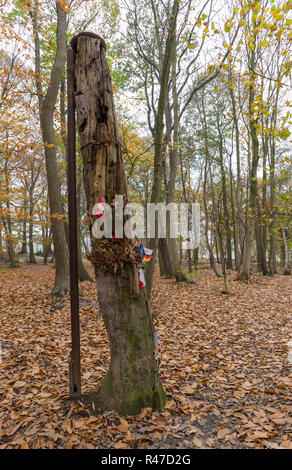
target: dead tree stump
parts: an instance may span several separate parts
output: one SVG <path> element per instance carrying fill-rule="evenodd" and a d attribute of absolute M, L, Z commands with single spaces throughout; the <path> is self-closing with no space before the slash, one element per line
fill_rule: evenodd
<path fill-rule="evenodd" d="M 155 354 L 154 331 L 150 306 L 145 289 L 139 288 L 137 262 L 139 257 L 137 240 L 124 238 L 114 239 L 94 239 L 91 233 L 91 260 L 95 269 L 99 305 L 108 335 L 111 355 L 109 368 L 100 388 L 94 395 L 96 406 L 102 410 L 116 410 L 122 414 L 135 414 L 145 407 L 162 410 L 167 399 L 160 381 Z M 120 135 L 115 114 L 111 77 L 105 53 L 105 41 L 100 37 L 91 33 L 82 33 L 73 38 L 71 45 L 75 52 L 75 89 L 74 94 L 77 113 L 77 124 L 81 151 L 83 160 L 84 182 L 87 201 L 87 209 L 91 227 L 94 221 L 91 216 L 93 207 L 101 198 L 110 206 L 114 201 L 115 195 L 122 195 L 126 204 L 128 197 L 123 164 Z"/>

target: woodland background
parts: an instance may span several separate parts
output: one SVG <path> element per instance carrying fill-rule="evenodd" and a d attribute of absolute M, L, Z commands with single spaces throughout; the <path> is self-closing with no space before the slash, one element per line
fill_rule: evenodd
<path fill-rule="evenodd" d="M 1 185 L 0 189 L 1 213 L 0 239 L 1 257 L 8 256 L 11 267 L 15 265 L 19 254 L 28 254 L 28 262 L 35 263 L 35 254 L 43 255 L 45 264 L 52 249 L 52 233 L 55 224 L 63 264 L 68 265 L 68 251 L 66 247 L 66 226 L 67 200 L 66 177 L 66 69 L 58 82 L 57 76 L 65 66 L 64 39 L 84 30 L 100 32 L 107 42 L 107 55 L 111 68 L 117 110 L 123 142 L 126 174 L 131 193 L 131 201 L 146 203 L 153 199 L 153 176 L 157 174 L 160 195 L 159 200 L 200 202 L 202 231 L 200 257 L 209 259 L 218 276 L 218 262 L 229 268 L 242 269 L 242 275 L 249 276 L 249 252 L 252 248 L 252 259 L 264 273 L 274 274 L 281 267 L 287 271 L 291 246 L 291 143 L 290 139 L 291 105 L 290 57 L 291 23 L 289 2 L 235 2 L 228 5 L 210 1 L 199 7 L 192 1 L 179 2 L 175 45 L 170 52 L 165 46 L 171 2 L 138 2 L 95 2 L 91 1 L 55 2 L 3 1 L 1 12 Z M 78 193 L 80 219 L 80 247 L 83 253 L 88 252 L 88 229 L 85 218 L 86 211 L 80 158 Z M 167 86 L 164 110 L 165 123 L 161 161 L 154 162 L 154 144 L 161 124 L 157 118 L 160 88 Z M 160 267 L 166 274 L 177 269 L 177 249 L 170 244 L 170 265 Z M 168 81 L 163 75 L 166 59 L 171 63 Z M 247 235 L 250 224 L 256 227 L 254 241 Z M 68 268 L 61 283 L 68 287 Z M 40 106 L 44 109 L 42 123 L 39 117 Z M 51 215 L 48 207 L 51 198 Z M 190 270 L 193 263 L 189 258 Z"/>
<path fill-rule="evenodd" d="M 0 433 L 3 439 L 2 447 L 135 447 L 139 446 L 252 447 L 291 448 L 291 436 L 287 405 L 290 382 L 287 361 L 291 256 L 292 241 L 291 98 L 291 2 L 268 0 L 197 1 L 107 0 L 36 0 L 0 1 L 0 251 L 2 287 L 1 306 L 1 342 L 4 346 L 2 366 L 6 385 L 1 396 Z M 57 337 L 60 324 L 69 320 L 69 269 L 66 161 L 67 138 L 66 45 L 73 35 L 83 31 L 99 33 L 105 40 L 113 84 L 116 111 L 121 133 L 125 169 L 131 202 L 199 202 L 201 209 L 201 240 L 199 249 L 184 251 L 181 239 L 149 240 L 149 246 L 158 252 L 158 261 L 146 267 L 147 292 L 152 292 L 153 311 L 165 350 L 161 366 L 169 400 L 164 414 L 141 411 L 140 421 L 133 417 L 128 421 L 112 412 L 95 418 L 78 403 L 65 410 L 58 401 L 66 395 L 66 357 L 69 338 Z M 92 269 L 86 258 L 90 250 L 81 153 L 77 143 L 77 184 L 79 272 L 83 326 L 93 324 L 97 314 Z M 100 373 L 106 368 L 108 351 L 103 326 L 99 317 L 100 339 L 84 337 L 83 353 L 87 358 L 86 380 L 100 381 L 92 371 L 97 344 L 100 349 Z M 19 321 L 27 336 L 33 325 L 34 337 L 26 336 L 26 343 L 18 347 L 18 363 L 11 359 L 20 330 Z M 45 348 L 51 364 L 37 360 L 35 348 Z M 59 375 L 57 382 L 51 377 L 43 391 L 39 388 L 49 370 Z M 186 331 L 201 344 L 190 352 Z M 238 346 L 230 350 L 229 338 L 236 338 Z M 28 382 L 34 383 L 35 391 L 25 392 Z M 246 355 L 253 343 L 251 364 Z M 39 414 L 39 407 L 46 407 L 45 416 Z M 32 372 L 26 362 L 36 362 Z M 37 398 L 33 406 L 29 392 Z M 233 376 L 226 381 L 226 370 Z"/>

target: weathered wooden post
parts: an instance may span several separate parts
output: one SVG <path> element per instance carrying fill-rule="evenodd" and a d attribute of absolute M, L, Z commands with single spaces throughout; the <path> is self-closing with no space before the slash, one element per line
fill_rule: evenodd
<path fill-rule="evenodd" d="M 94 238 L 91 232 L 91 259 L 95 270 L 99 304 L 109 339 L 111 357 L 109 369 L 100 388 L 93 396 L 97 407 L 104 410 L 113 408 L 123 414 L 135 414 L 145 407 L 162 410 L 167 399 L 160 381 L 155 353 L 154 334 L 150 305 L 144 288 L 140 288 L 138 280 L 139 246 L 137 240 L 125 238 Z M 74 92 L 80 145 L 83 161 L 84 181 L 90 226 L 95 222 L 92 213 L 93 206 L 102 198 L 107 204 L 112 205 L 116 195 L 121 195 L 126 205 L 128 198 L 122 156 L 120 136 L 115 114 L 111 78 L 105 54 L 106 45 L 103 39 L 92 33 L 81 33 L 73 38 L 70 43 L 75 55 L 75 88 Z M 115 210 L 113 206 L 113 221 L 115 218 Z"/>
<path fill-rule="evenodd" d="M 80 337 L 79 314 L 78 272 L 77 228 L 76 191 L 76 139 L 75 116 L 74 85 L 74 72 L 75 54 L 73 49 L 69 47 L 67 55 L 67 91 L 68 95 L 67 146 L 68 184 L 68 206 L 69 228 L 69 246 L 70 278 L 70 293 L 71 315 L 71 336 L 72 348 L 69 367 L 69 390 L 71 398 L 79 398 L 81 394 L 80 354 Z"/>

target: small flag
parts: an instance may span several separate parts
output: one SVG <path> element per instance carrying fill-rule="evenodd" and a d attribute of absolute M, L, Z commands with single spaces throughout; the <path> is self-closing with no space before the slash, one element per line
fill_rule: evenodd
<path fill-rule="evenodd" d="M 142 243 L 140 243 L 139 251 L 141 256 L 141 259 L 143 259 L 145 255 L 145 253 Z"/>
<path fill-rule="evenodd" d="M 146 285 L 146 283 L 143 269 L 141 267 L 138 271 L 139 283 L 140 288 L 144 288 Z"/>
<path fill-rule="evenodd" d="M 145 248 L 144 247 L 145 256 L 144 254 L 143 262 L 147 262 L 151 260 L 153 256 L 153 250 Z"/>
<path fill-rule="evenodd" d="M 143 247 L 142 243 L 140 243 L 140 247 L 139 249 L 142 261 L 145 262 L 147 262 L 151 260 L 153 255 L 153 250 L 148 249 Z"/>

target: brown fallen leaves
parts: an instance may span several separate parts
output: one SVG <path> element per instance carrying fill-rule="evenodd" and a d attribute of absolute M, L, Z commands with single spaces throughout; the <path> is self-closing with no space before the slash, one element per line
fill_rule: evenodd
<path fill-rule="evenodd" d="M 118 448 L 292 448 L 291 373 L 287 359 L 287 345 L 291 335 L 291 324 L 292 278 L 287 275 L 264 279 L 256 274 L 250 285 L 230 281 L 230 295 L 221 295 L 221 281 L 215 280 L 212 272 L 202 271 L 194 284 L 178 284 L 173 280 L 166 280 L 156 276 L 152 298 L 153 310 L 162 353 L 161 376 L 169 399 L 163 414 L 145 408 L 137 417 L 120 417 L 113 411 L 95 417 L 90 406 L 81 402 L 71 402 L 64 406 L 68 393 L 68 364 L 70 340 L 70 314 L 68 297 L 61 301 L 50 296 L 54 273 L 50 267 L 38 266 L 24 266 L 14 270 L 0 267 L 0 339 L 2 347 L 2 362 L 0 366 L 0 448 Z M 80 285 L 83 294 L 80 300 L 82 371 L 82 385 L 84 394 L 98 387 L 108 367 L 109 355 L 106 333 L 97 309 L 95 286 L 86 282 Z"/>

